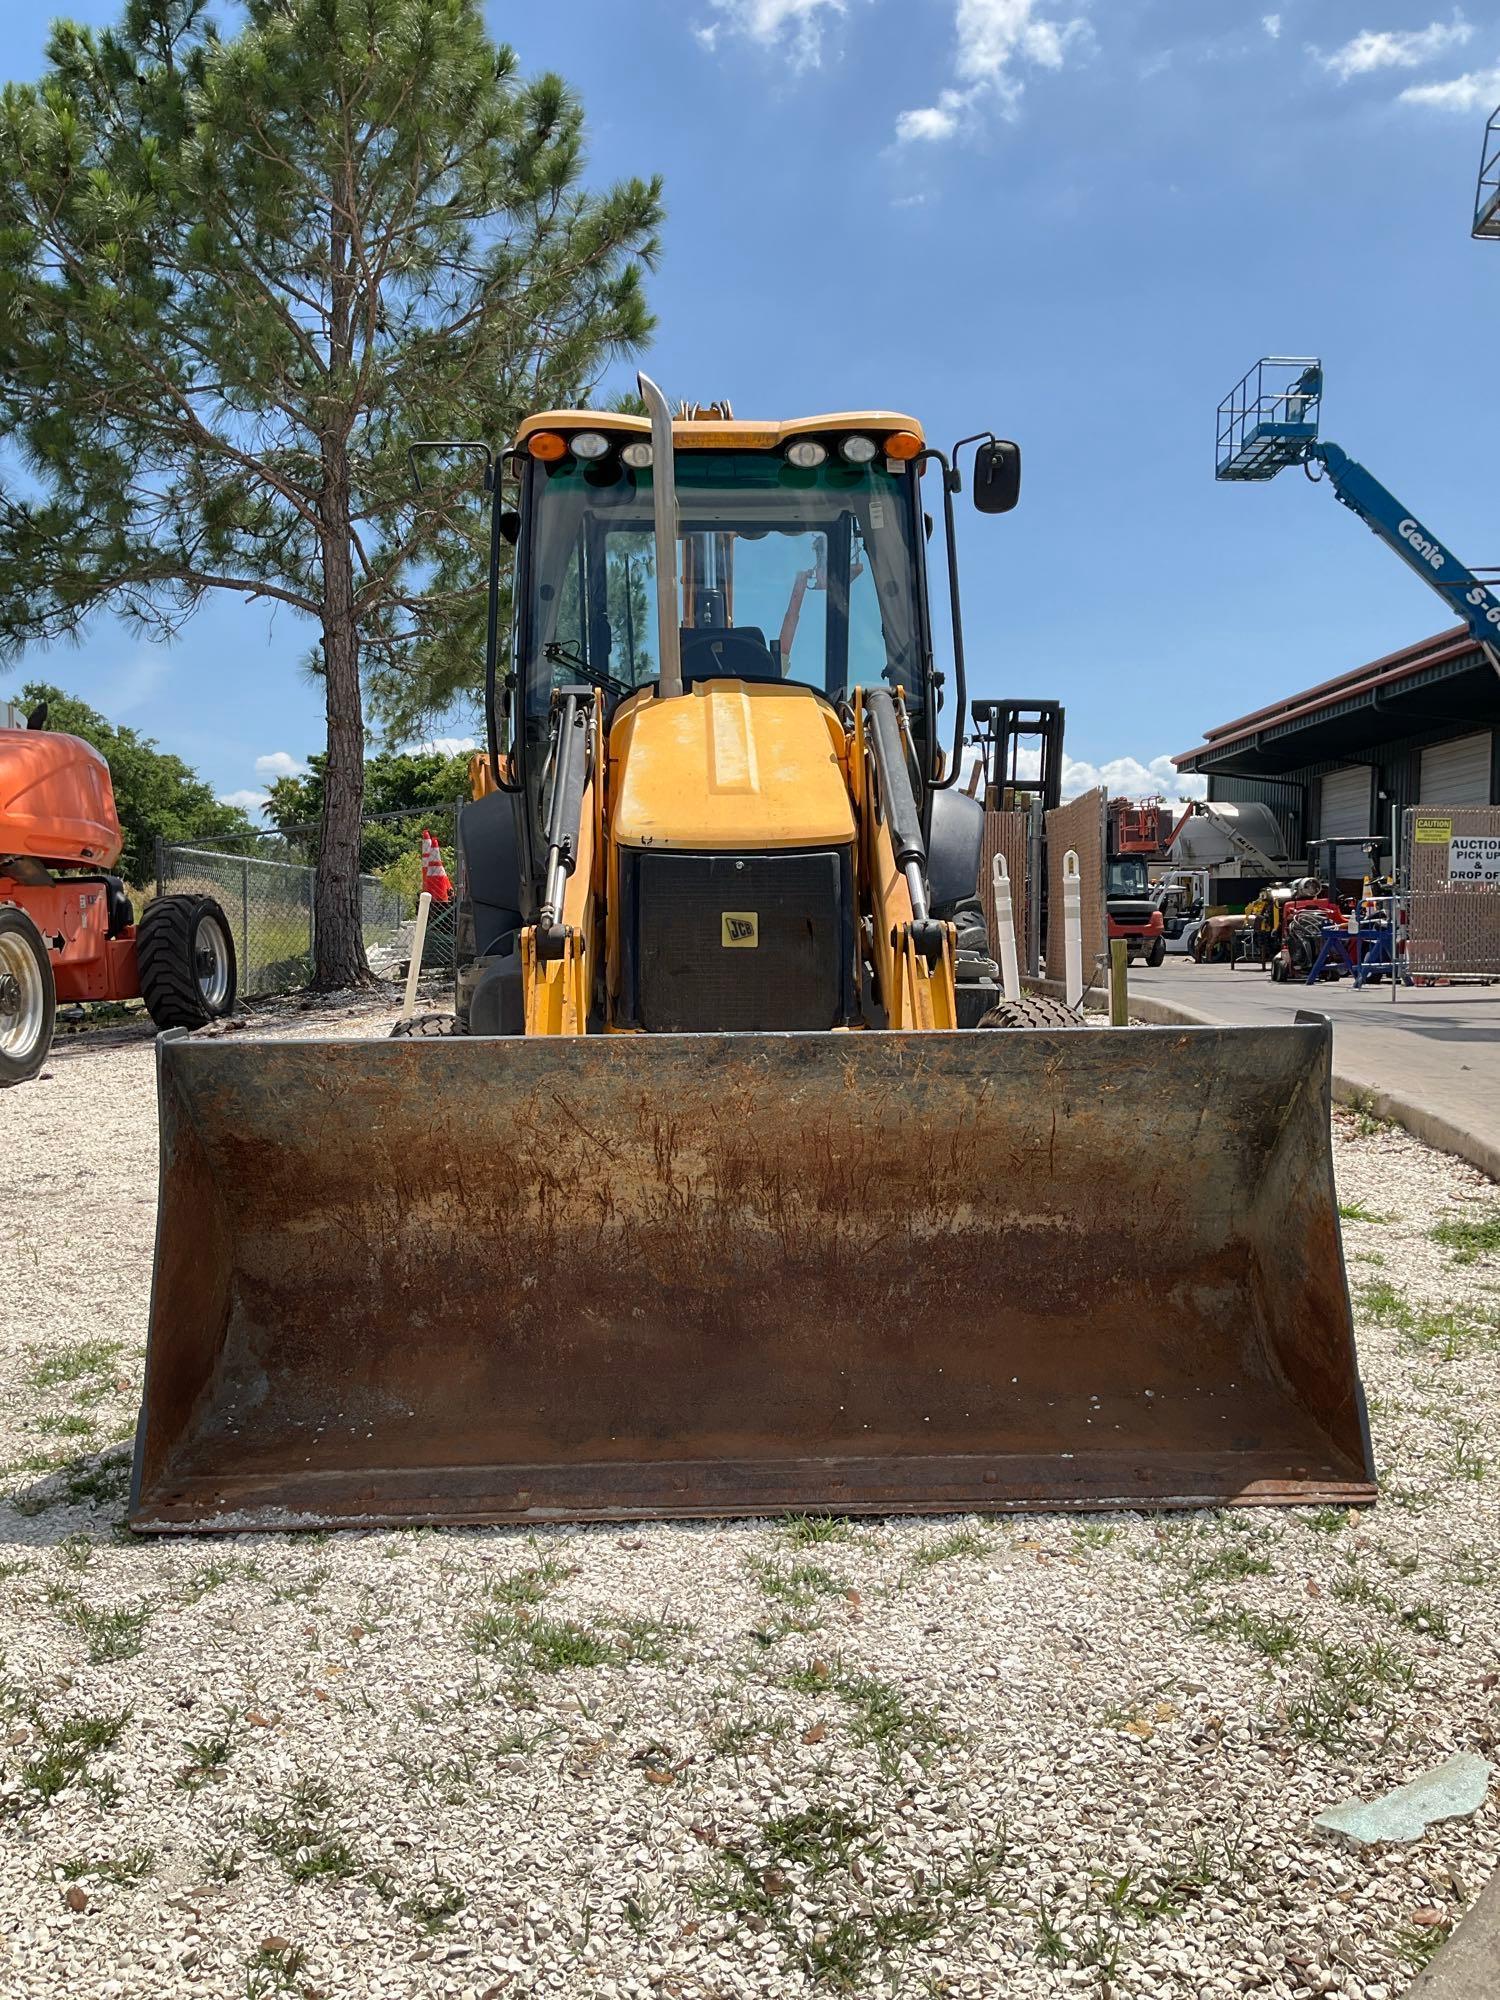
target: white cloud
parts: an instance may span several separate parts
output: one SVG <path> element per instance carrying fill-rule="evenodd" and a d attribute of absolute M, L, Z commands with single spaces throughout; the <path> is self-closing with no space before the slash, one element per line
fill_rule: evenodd
<path fill-rule="evenodd" d="M 1206 778 L 1179 773 L 1167 755 L 1159 755 L 1145 762 L 1134 756 L 1118 757 L 1099 764 L 1064 757 L 1061 791 L 1064 799 L 1071 799 L 1097 786 L 1104 786 L 1110 796 L 1140 799 L 1158 794 L 1169 799 L 1206 797 Z"/>
<path fill-rule="evenodd" d="M 1282 26 L 1282 16 L 1278 13 L 1269 13 L 1261 16 L 1261 24 L 1266 34 L 1273 40 L 1279 39 Z"/>
<path fill-rule="evenodd" d="M 476 751 L 479 747 L 478 739 L 472 736 L 443 736 L 424 741 L 413 746 L 414 752 L 447 756 Z"/>
<path fill-rule="evenodd" d="M 1408 87 L 1400 93 L 1400 101 L 1468 115 L 1481 110 L 1488 112 L 1500 101 L 1500 66 L 1490 69 L 1471 72 L 1443 82 Z"/>
<path fill-rule="evenodd" d="M 903 112 L 897 118 L 896 130 L 898 142 L 941 142 L 953 137 L 966 117 L 971 103 L 970 94 L 945 88 L 936 104 Z"/>
<path fill-rule="evenodd" d="M 769 49 L 785 48 L 793 70 L 817 68 L 822 60 L 824 27 L 829 17 L 843 17 L 847 11 L 847 0 L 709 0 L 720 19 L 693 27 L 692 33 L 701 46 L 711 52 L 717 48 L 724 29 Z"/>
<path fill-rule="evenodd" d="M 218 796 L 218 803 L 228 806 L 240 808 L 248 813 L 259 811 L 266 805 L 268 796 L 264 791 L 241 789 Z"/>
<path fill-rule="evenodd" d="M 286 777 L 296 777 L 306 774 L 307 766 L 287 752 L 278 750 L 255 758 L 254 769 L 257 777 L 269 781 Z"/>
<path fill-rule="evenodd" d="M 897 116 L 897 142 L 943 142 L 956 136 L 985 102 L 996 103 L 1003 118 L 1014 119 L 1024 86 L 1018 67 L 1061 70 L 1072 50 L 1088 51 L 1095 45 L 1092 31 L 1081 17 L 1058 19 L 1042 12 L 1049 0 L 958 0 L 955 17 L 956 43 L 954 65 L 957 87 L 945 87 L 934 104 L 906 111 Z"/>
<path fill-rule="evenodd" d="M 1126 797 L 1138 800 L 1158 795 L 1178 804 L 1188 798 L 1206 798 L 1207 778 L 1179 773 L 1168 755 L 1159 755 L 1146 762 L 1134 756 L 1117 757 L 1100 765 L 1064 756 L 1060 796 L 1065 802 L 1102 785 L 1110 797 Z M 1040 748 L 1022 745 L 1016 753 L 1016 772 L 1022 782 L 1034 780 L 1040 775 Z M 963 774 L 965 783 L 979 753 L 971 748 L 966 750 Z"/>
<path fill-rule="evenodd" d="M 1321 65 L 1343 83 L 1357 76 L 1392 68 L 1407 69 L 1418 67 L 1469 41 L 1474 29 L 1457 11 L 1450 23 L 1433 22 L 1421 30 L 1362 31 L 1329 55 L 1314 51 Z"/>

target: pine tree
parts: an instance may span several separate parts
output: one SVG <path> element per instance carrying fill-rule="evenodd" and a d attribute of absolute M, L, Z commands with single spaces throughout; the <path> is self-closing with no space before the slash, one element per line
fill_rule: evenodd
<path fill-rule="evenodd" d="M 242 31 L 221 38 L 202 0 L 129 0 L 118 28 L 98 33 L 64 23 L 53 30 L 44 78 L 0 98 L 0 427 L 16 454 L 0 481 L 0 648 L 72 633 L 100 606 L 166 637 L 214 590 L 303 615 L 317 628 L 312 663 L 326 690 L 327 745 L 316 898 L 318 983 L 339 986 L 367 977 L 358 919 L 358 865 L 367 685 L 385 715 L 410 724 L 474 682 L 476 609 L 484 575 L 470 458 L 440 466 L 414 502 L 404 453 L 417 435 L 499 440 L 523 409 L 582 397 L 604 366 L 650 334 L 641 270 L 655 255 L 661 183 L 634 179 L 595 193 L 583 188 L 582 108 L 556 76 L 520 80 L 514 54 L 487 38 L 480 0 L 246 0 Z"/>

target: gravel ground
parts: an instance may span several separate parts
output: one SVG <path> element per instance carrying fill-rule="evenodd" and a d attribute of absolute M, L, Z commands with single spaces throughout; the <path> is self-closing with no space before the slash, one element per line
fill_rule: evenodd
<path fill-rule="evenodd" d="M 1500 1251 L 1433 1240 L 1434 1226 L 1500 1215 L 1500 1192 L 1474 1172 L 1366 1119 L 1341 1115 L 1335 1147 L 1383 1495 L 1377 1510 L 831 1524 L 794 1522 L 133 1542 L 120 1527 L 150 1273 L 156 1146 L 149 1031 L 132 1024 L 58 1045 L 45 1078 L 0 1100 L 0 1995 L 36 1996 L 675 1995 L 1310 1995 L 1395 2000 L 1500 1856 L 1500 1781 L 1479 1814 L 1398 1849 L 1352 1850 L 1313 1833 L 1316 1810 L 1398 1784 L 1460 1747 L 1500 1755 Z M 384 1031 L 389 1002 L 261 1015 L 276 1033 Z"/>

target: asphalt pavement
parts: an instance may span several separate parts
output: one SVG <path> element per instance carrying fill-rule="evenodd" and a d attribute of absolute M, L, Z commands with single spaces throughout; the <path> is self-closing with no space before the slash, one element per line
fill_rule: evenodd
<path fill-rule="evenodd" d="M 1365 1101 L 1374 1114 L 1393 1118 L 1428 1143 L 1461 1155 L 1500 1181 L 1500 983 L 1400 987 L 1394 1000 L 1384 981 L 1356 991 L 1350 979 L 1279 985 L 1252 966 L 1199 965 L 1174 955 L 1159 968 L 1135 967 L 1129 974 L 1131 1010 L 1140 1018 L 1191 1019 L 1211 1024 L 1264 1025 L 1290 1020 L 1300 1008 L 1325 1013 L 1333 1022 L 1335 1093 L 1342 1101 Z"/>

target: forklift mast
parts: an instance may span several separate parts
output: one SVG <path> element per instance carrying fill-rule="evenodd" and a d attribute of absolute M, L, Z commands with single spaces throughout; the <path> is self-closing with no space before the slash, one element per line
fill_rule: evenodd
<path fill-rule="evenodd" d="M 1039 795 L 1044 811 L 1055 810 L 1060 803 L 1065 713 L 1062 703 L 1053 700 L 1001 701 L 983 699 L 972 702 L 971 715 L 976 731 L 970 742 L 979 751 L 983 780 L 983 800 L 987 810 L 1008 810 L 1020 795 Z M 1034 774 L 1021 773 L 1021 759 L 1034 744 L 1039 766 Z"/>

